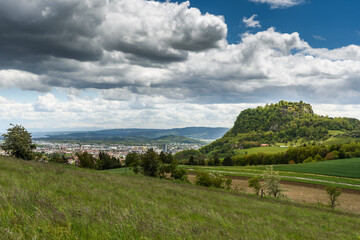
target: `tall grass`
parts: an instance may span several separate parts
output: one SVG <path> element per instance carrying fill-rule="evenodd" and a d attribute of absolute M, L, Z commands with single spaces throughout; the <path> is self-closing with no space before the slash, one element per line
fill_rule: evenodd
<path fill-rule="evenodd" d="M 357 239 L 360 235 L 360 219 L 358 215 L 350 215 L 343 212 L 297 206 L 291 203 L 263 200 L 222 190 L 211 189 L 139 176 L 130 176 L 80 169 L 69 166 L 24 161 L 10 158 L 0 158 L 0 239 Z"/>

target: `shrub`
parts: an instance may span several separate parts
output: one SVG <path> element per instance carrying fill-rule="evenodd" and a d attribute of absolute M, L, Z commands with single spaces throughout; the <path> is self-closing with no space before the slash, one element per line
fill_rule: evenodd
<path fill-rule="evenodd" d="M 232 182 L 231 178 L 228 178 L 220 174 L 216 173 L 202 172 L 198 172 L 197 176 L 196 177 L 196 184 L 201 186 L 210 187 L 221 188 L 230 189 L 231 187 L 231 182 Z"/>
<path fill-rule="evenodd" d="M 259 181 L 259 176 L 255 176 L 255 177 L 249 179 L 248 182 L 248 186 L 254 188 L 254 192 L 256 193 L 257 196 L 259 193 L 259 191 L 261 187 L 261 185 Z"/>
<path fill-rule="evenodd" d="M 307 163 L 314 162 L 314 159 L 311 157 L 309 157 L 303 161 L 303 163 Z"/>
<path fill-rule="evenodd" d="M 325 189 L 329 196 L 330 200 L 330 205 L 333 209 L 334 208 L 338 205 L 340 204 L 337 204 L 337 200 L 340 195 L 342 192 L 342 190 L 341 189 L 334 186 L 327 186 Z"/>
<path fill-rule="evenodd" d="M 171 178 L 176 179 L 174 180 L 179 180 L 184 182 L 188 182 L 188 171 L 186 169 L 182 168 L 178 168 L 174 169 L 171 173 Z"/>

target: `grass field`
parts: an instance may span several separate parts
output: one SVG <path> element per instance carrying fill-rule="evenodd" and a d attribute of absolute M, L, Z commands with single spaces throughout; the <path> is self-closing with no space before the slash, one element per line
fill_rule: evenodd
<path fill-rule="evenodd" d="M 283 180 L 305 182 L 323 185 L 337 185 L 324 182 L 305 180 L 307 179 L 311 179 L 356 185 L 360 185 L 360 158 L 355 158 L 353 159 L 332 160 L 313 163 L 295 164 L 275 165 L 273 166 L 274 170 L 279 171 Z M 226 167 L 220 166 L 216 167 L 188 166 L 183 166 L 194 171 L 206 170 L 209 171 L 222 171 L 220 172 L 227 175 L 251 177 L 255 174 L 260 174 L 269 166 L 240 166 Z M 360 187 L 348 186 L 342 186 L 340 183 L 339 187 L 354 189 L 360 190 Z M 305 178 L 303 179 L 294 179 L 296 178 Z"/>
<path fill-rule="evenodd" d="M 245 153 L 248 154 L 267 153 L 278 153 L 283 152 L 288 150 L 288 148 L 279 147 L 273 146 L 275 147 L 257 147 L 246 149 L 239 149 L 235 150 L 235 153 L 238 155 L 245 155 Z"/>
<path fill-rule="evenodd" d="M 360 235 L 360 219 L 359 215 L 330 210 L 328 208 L 296 204 L 291 202 L 268 199 L 257 199 L 256 197 L 222 190 L 210 189 L 140 176 L 131 176 L 81 169 L 70 166 L 32 162 L 0 157 L 0 239 L 358 239 Z"/>

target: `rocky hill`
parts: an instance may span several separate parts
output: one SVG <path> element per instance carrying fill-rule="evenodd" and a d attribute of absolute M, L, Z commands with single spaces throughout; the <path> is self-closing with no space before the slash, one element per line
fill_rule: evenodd
<path fill-rule="evenodd" d="M 325 143 L 332 138 L 336 137 L 349 141 L 359 139 L 360 134 L 360 121 L 352 118 L 333 118 L 326 116 L 321 116 L 314 113 L 310 104 L 302 102 L 294 102 L 280 101 L 279 103 L 273 104 L 269 104 L 252 109 L 247 109 L 241 112 L 237 118 L 232 128 L 221 138 L 201 149 L 203 153 L 216 152 L 220 154 L 226 154 L 235 149 L 253 147 L 262 144 L 267 144 L 272 145 L 277 143 L 281 143 L 285 144 L 290 142 L 294 145 L 310 144 L 317 143 Z"/>

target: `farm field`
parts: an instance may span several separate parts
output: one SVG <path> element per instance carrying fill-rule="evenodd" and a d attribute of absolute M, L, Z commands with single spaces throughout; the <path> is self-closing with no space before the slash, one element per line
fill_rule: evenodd
<path fill-rule="evenodd" d="M 105 172 L 86 170 L 64 165 L 43 163 L 0 157 L 0 239 L 225 239 L 357 239 L 360 235 L 360 215 L 312 205 L 297 204 L 288 201 L 269 199 L 259 199 L 253 196 L 222 190 L 212 189 L 139 176 L 127 176 Z"/>
<path fill-rule="evenodd" d="M 360 158 L 356 158 L 352 159 L 332 160 L 313 163 L 296 164 L 274 165 L 273 167 L 275 171 L 280 171 L 280 175 L 283 180 L 295 181 L 300 182 L 305 182 L 324 185 L 336 185 L 336 184 L 327 183 L 330 182 L 339 183 L 338 187 L 356 189 L 360 190 Z M 217 171 L 223 174 L 233 176 L 238 176 L 251 177 L 262 173 L 268 166 L 234 166 L 230 167 L 218 166 L 183 166 L 194 172 L 203 170 L 208 171 Z M 326 182 L 320 182 L 325 180 Z M 350 186 L 355 185 L 357 186 Z"/>

